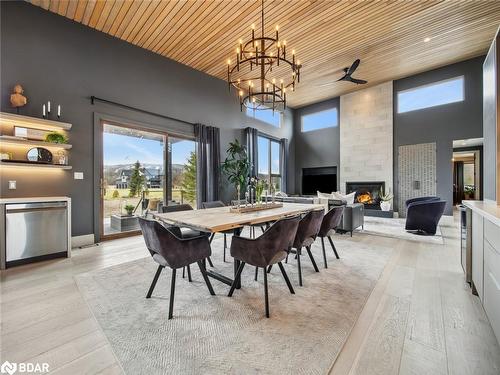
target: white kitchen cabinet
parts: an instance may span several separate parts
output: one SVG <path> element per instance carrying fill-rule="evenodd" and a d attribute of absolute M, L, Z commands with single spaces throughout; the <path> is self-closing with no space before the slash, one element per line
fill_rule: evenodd
<path fill-rule="evenodd" d="M 473 211 L 472 214 L 472 280 L 478 294 L 478 295 L 482 302 L 484 297 L 483 291 L 484 275 L 484 237 L 483 232 L 484 228 L 483 221 L 483 217 L 478 213 Z"/>

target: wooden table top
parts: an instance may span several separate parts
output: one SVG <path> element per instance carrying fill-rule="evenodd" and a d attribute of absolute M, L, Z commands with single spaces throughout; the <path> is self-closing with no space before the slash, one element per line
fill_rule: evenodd
<path fill-rule="evenodd" d="M 219 232 L 242 227 L 246 225 L 263 223 L 277 220 L 284 217 L 291 216 L 314 210 L 325 209 L 324 205 L 316 204 L 306 204 L 284 203 L 282 207 L 246 213 L 236 213 L 230 212 L 230 206 L 205 209 L 182 211 L 167 213 L 153 214 L 155 218 L 166 223 L 184 227 L 188 227 L 206 232 Z"/>

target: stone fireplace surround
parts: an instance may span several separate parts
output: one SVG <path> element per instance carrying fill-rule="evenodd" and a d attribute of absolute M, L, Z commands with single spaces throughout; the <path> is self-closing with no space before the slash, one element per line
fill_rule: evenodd
<path fill-rule="evenodd" d="M 393 192 L 393 82 L 389 82 L 341 96 L 340 101 L 340 166 L 339 170 L 340 184 L 339 188 L 342 192 L 349 193 L 348 183 L 362 183 L 378 184 L 383 183 L 384 193 Z M 380 205 L 373 209 L 380 210 Z"/>

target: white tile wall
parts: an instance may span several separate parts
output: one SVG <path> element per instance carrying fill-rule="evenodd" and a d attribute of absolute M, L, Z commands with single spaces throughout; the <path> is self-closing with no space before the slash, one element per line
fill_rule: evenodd
<path fill-rule="evenodd" d="M 340 190 L 345 191 L 345 182 L 374 181 L 386 181 L 386 191 L 393 188 L 393 88 L 392 81 L 382 84 L 342 96 L 340 100 Z"/>

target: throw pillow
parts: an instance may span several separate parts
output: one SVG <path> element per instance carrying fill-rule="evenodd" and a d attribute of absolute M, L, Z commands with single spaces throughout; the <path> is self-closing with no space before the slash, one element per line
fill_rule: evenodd
<path fill-rule="evenodd" d="M 336 199 L 333 197 L 333 193 L 329 194 L 330 193 L 323 193 L 319 191 L 317 191 L 317 194 L 318 198 L 329 199 Z"/>

